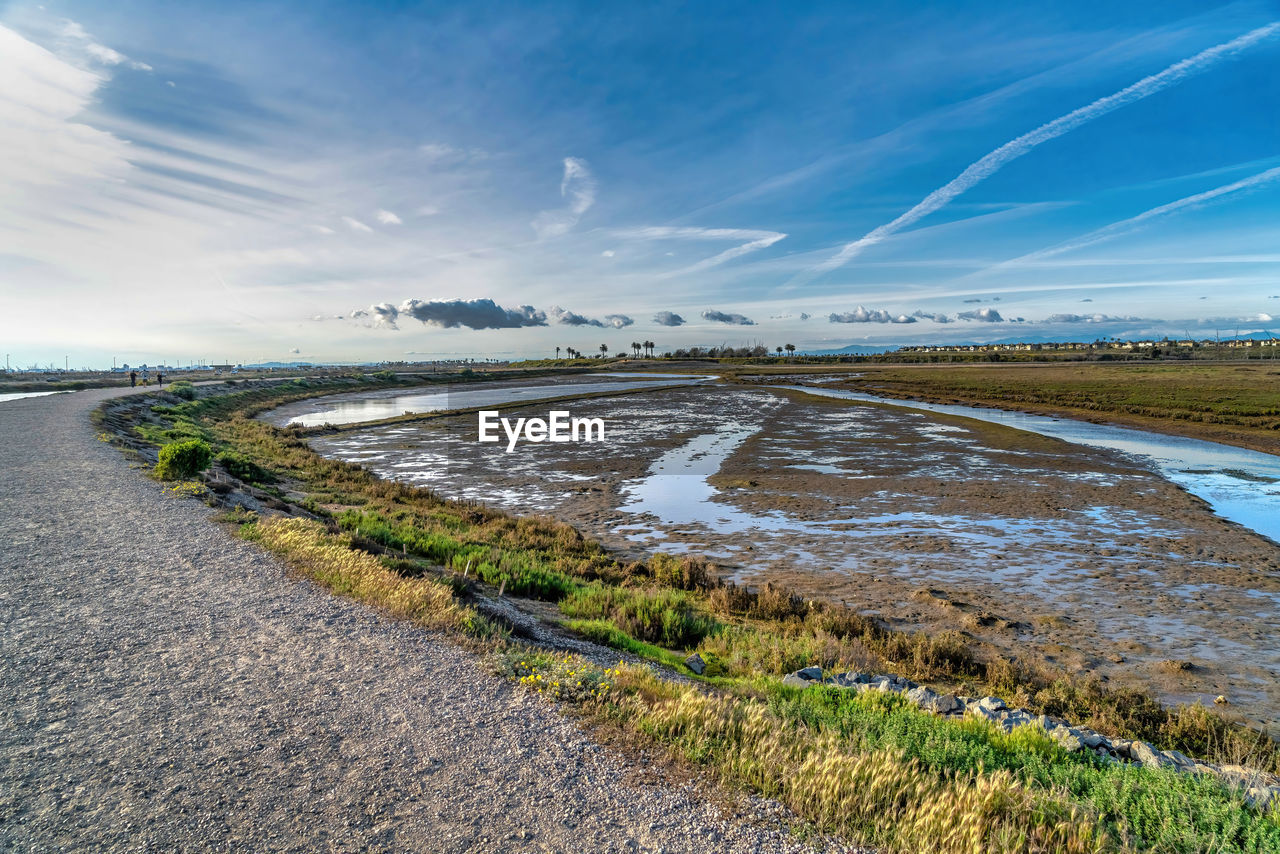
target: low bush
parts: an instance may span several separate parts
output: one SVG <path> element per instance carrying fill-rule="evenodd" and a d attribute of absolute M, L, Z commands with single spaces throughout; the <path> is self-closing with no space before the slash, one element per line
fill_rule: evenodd
<path fill-rule="evenodd" d="M 212 458 L 212 452 L 208 444 L 198 439 L 189 439 L 168 444 L 160 449 L 155 473 L 160 479 L 170 480 L 191 478 L 207 468 Z"/>
<path fill-rule="evenodd" d="M 697 608 L 696 601 L 683 591 L 667 589 L 628 589 L 594 584 L 580 588 L 561 601 L 561 609 L 567 616 L 585 619 L 607 619 L 628 635 L 638 640 L 677 649 L 691 649 L 719 627 L 717 621 Z"/>
<path fill-rule="evenodd" d="M 188 381 L 182 380 L 173 383 L 168 387 L 167 391 L 171 394 L 190 402 L 196 398 L 196 391 L 193 385 Z"/>
<path fill-rule="evenodd" d="M 231 476 L 243 481 L 256 484 L 269 483 L 276 480 L 271 474 L 251 459 L 244 455 L 233 451 L 224 451 L 217 456 L 217 460 Z"/>

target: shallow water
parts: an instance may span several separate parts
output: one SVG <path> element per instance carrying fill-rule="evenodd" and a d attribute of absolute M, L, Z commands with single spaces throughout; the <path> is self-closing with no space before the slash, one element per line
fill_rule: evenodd
<path fill-rule="evenodd" d="M 1088 446 L 1123 452 L 1144 461 L 1166 478 L 1208 502 L 1219 515 L 1243 525 L 1280 543 L 1280 456 L 1198 439 L 1147 432 L 1135 429 L 987 408 L 891 399 L 855 392 L 799 386 L 785 387 L 817 396 L 878 403 L 967 417 L 1011 427 Z"/>
<path fill-rule="evenodd" d="M 47 396 L 57 394 L 71 393 L 72 390 L 60 390 L 58 391 L 30 392 L 22 393 L 10 393 L 0 394 L 0 402 L 36 397 Z"/>
<path fill-rule="evenodd" d="M 342 425 L 386 419 L 404 415 L 522 402 L 530 402 L 572 394 L 586 395 L 604 392 L 675 386 L 710 380 L 715 377 L 670 374 L 606 373 L 592 376 L 637 378 L 630 379 L 595 381 L 560 380 L 539 384 L 506 384 L 499 382 L 479 384 L 459 383 L 442 386 L 443 390 L 408 394 L 379 392 L 340 395 L 284 406 L 261 417 L 277 426 L 299 425 L 309 427 L 327 424 Z"/>

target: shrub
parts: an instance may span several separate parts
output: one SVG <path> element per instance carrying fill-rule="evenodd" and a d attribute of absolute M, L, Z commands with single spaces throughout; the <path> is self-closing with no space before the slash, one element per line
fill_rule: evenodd
<path fill-rule="evenodd" d="M 593 585 L 578 589 L 561 602 L 561 610 L 569 616 L 588 619 L 607 619 L 630 636 L 642 641 L 677 649 L 687 649 L 695 646 L 719 626 L 713 618 L 699 612 L 694 601 L 683 591 L 664 590 L 636 590 Z"/>
<path fill-rule="evenodd" d="M 157 477 L 167 480 L 190 478 L 207 468 L 212 458 L 212 452 L 208 444 L 198 439 L 189 439 L 168 444 L 161 448 L 155 471 Z"/>
<path fill-rule="evenodd" d="M 274 480 L 271 474 L 246 456 L 232 451 L 226 451 L 219 454 L 217 459 L 231 476 L 248 483 L 268 483 Z"/>
<path fill-rule="evenodd" d="M 169 393 L 188 401 L 194 400 L 196 396 L 196 392 L 192 384 L 189 381 L 183 380 L 172 383 L 168 389 Z"/>

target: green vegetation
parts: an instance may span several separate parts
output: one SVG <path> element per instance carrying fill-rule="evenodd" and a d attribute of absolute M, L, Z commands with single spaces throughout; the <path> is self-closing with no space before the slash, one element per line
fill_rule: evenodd
<path fill-rule="evenodd" d="M 479 505 L 442 499 L 429 491 L 382 480 L 359 467 L 312 453 L 299 429 L 277 429 L 250 416 L 286 400 L 351 387 L 327 381 L 267 389 L 240 386 L 232 393 L 149 410 L 139 435 L 158 438 L 201 436 L 236 466 L 251 466 L 324 521 L 234 516 L 242 531 L 324 586 L 428 627 L 451 630 L 495 648 L 499 668 L 523 684 L 673 750 L 735 785 L 780 798 L 810 823 L 858 842 L 896 851 L 1259 851 L 1280 850 L 1280 819 L 1251 810 L 1212 779 L 1107 764 L 1086 755 L 1067 754 L 1034 730 L 1004 733 L 978 720 L 955 722 L 919 712 L 898 698 L 820 688 L 799 692 L 773 678 L 802 666 L 889 671 L 942 687 L 996 690 L 1015 703 L 1123 737 L 1138 738 L 1212 759 L 1239 760 L 1270 770 L 1278 766 L 1275 742 L 1198 707 L 1169 710 L 1142 694 L 1111 690 L 1061 674 L 1024 673 L 1009 661 L 982 661 L 959 634 L 932 636 L 891 631 L 871 617 L 823 602 L 809 602 L 773 585 L 752 591 L 718 580 L 714 565 L 696 558 L 655 555 L 642 562 L 623 563 L 571 527 L 550 519 L 512 517 Z M 577 657 L 554 656 L 516 644 L 466 602 L 475 579 L 508 593 L 557 603 L 569 630 L 689 675 L 682 659 L 694 650 L 707 662 L 706 677 L 692 687 L 659 679 L 641 665 L 603 670 Z"/>
<path fill-rule="evenodd" d="M 942 367 L 871 367 L 846 382 L 852 388 L 889 396 L 922 398 L 937 402 L 981 403 L 1039 412 L 1062 412 L 1088 420 L 1102 417 L 1161 431 L 1183 433 L 1280 454 L 1280 368 L 1263 363 L 1244 365 L 1194 363 L 1190 364 L 1097 364 Z"/>
<path fill-rule="evenodd" d="M 158 478 L 168 480 L 189 479 L 207 468 L 212 457 L 212 452 L 208 444 L 199 439 L 188 439 L 167 444 L 160 448 L 155 473 Z"/>
<path fill-rule="evenodd" d="M 189 381 L 181 380 L 170 384 L 166 390 L 169 393 L 184 400 L 189 401 L 194 400 L 196 396 L 196 391 L 193 385 Z"/>

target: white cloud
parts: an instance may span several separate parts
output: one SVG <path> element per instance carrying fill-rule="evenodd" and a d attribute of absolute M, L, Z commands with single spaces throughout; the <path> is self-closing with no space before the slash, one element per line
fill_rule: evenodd
<path fill-rule="evenodd" d="M 1185 210 L 1196 208 L 1228 195 L 1249 191 L 1280 178 L 1280 167 L 1276 167 L 1240 180 L 1158 206 L 1126 219 L 1111 224 L 1064 243 L 1022 256 L 996 266 L 1003 267 L 1050 257 L 1099 243 L 1123 235 L 1140 227 L 1149 221 Z"/>
<path fill-rule="evenodd" d="M 943 207 L 953 199 L 992 175 L 1008 163 L 1028 153 L 1040 145 L 1063 135 L 1103 115 L 1159 92 L 1228 58 L 1280 32 L 1280 22 L 1273 22 L 1230 41 L 1205 50 L 1106 97 L 1100 98 L 1008 142 L 973 163 L 954 179 L 931 193 L 916 205 L 890 222 L 876 228 L 861 238 L 847 244 L 835 255 L 792 280 L 796 283 L 839 268 L 864 250 Z"/>
<path fill-rule="evenodd" d="M 616 254 L 614 250 L 604 250 L 601 255 L 606 258 L 612 258 Z"/>
<path fill-rule="evenodd" d="M 540 240 L 563 235 L 574 227 L 582 215 L 594 205 L 596 194 L 596 182 L 585 160 L 574 157 L 566 157 L 563 162 L 563 173 L 560 191 L 567 204 L 565 208 L 538 212 L 531 224 Z"/>
<path fill-rule="evenodd" d="M 0 25 L 0 186 L 7 187 L 5 210 L 11 217 L 28 205 L 56 210 L 48 196 L 14 192 L 14 187 L 62 188 L 83 194 L 89 181 L 117 181 L 131 171 L 128 142 L 75 120 L 88 107 L 106 78 L 99 73 L 78 68 L 12 31 Z"/>
<path fill-rule="evenodd" d="M 666 277 L 690 274 L 706 270 L 755 251 L 769 247 L 787 237 L 785 233 L 761 230 L 728 228 L 677 227 L 655 226 L 614 231 L 615 236 L 625 239 L 640 240 L 682 240 L 719 241 L 723 240 L 744 241 L 739 245 L 682 269 L 666 273 Z"/>
<path fill-rule="evenodd" d="M 313 225 L 307 225 L 308 229 L 318 234 L 325 235 L 332 235 L 336 232 L 332 228 L 322 225 Z"/>
<path fill-rule="evenodd" d="M 419 216 L 434 216 L 440 214 L 440 209 L 433 205 L 425 205 L 416 209 L 415 213 Z"/>
<path fill-rule="evenodd" d="M 345 224 L 353 231 L 364 233 L 368 233 L 374 231 L 371 227 L 360 221 L 350 216 L 342 216 L 340 220 Z"/>
<path fill-rule="evenodd" d="M 74 21 L 65 20 L 60 31 L 64 42 L 74 44 L 88 58 L 97 63 L 108 66 L 126 65 L 135 70 L 149 72 L 153 70 L 152 66 L 144 62 L 132 60 L 127 56 L 109 47 L 96 42 L 93 38 L 81 25 Z"/>
<path fill-rule="evenodd" d="M 392 212 L 384 209 L 379 209 L 376 214 L 376 219 L 381 223 L 385 225 L 399 225 L 403 223 L 399 216 Z"/>

